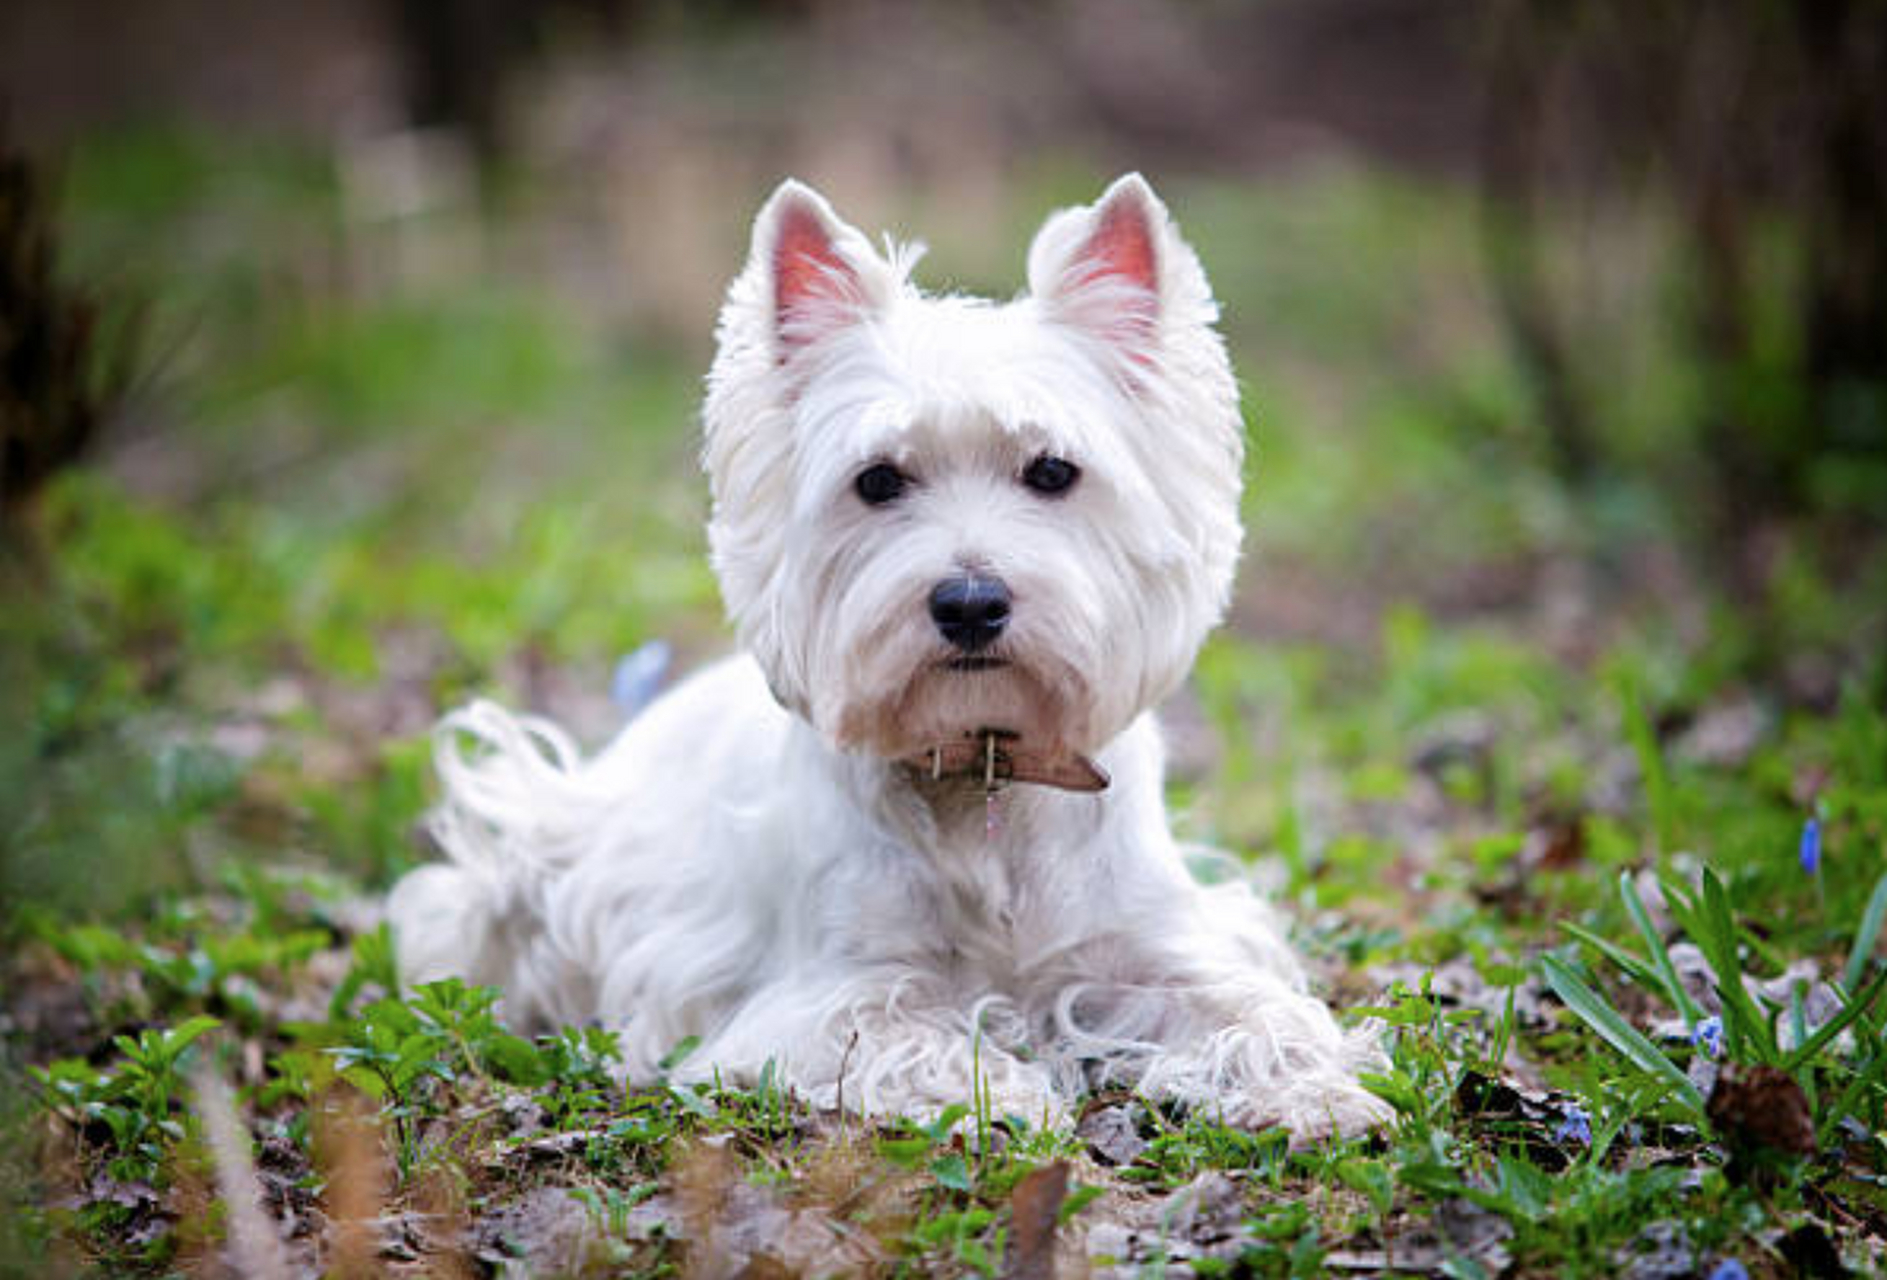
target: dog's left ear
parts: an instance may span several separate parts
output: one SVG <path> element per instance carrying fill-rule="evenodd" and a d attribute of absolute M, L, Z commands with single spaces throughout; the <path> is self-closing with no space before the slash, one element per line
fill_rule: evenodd
<path fill-rule="evenodd" d="M 1093 206 L 1063 210 L 1050 217 L 1032 242 L 1028 259 L 1030 292 L 1050 316 L 1099 338 L 1109 347 L 1145 363 L 1155 357 L 1161 326 L 1175 319 L 1215 318 L 1197 259 L 1173 227 L 1164 205 L 1139 173 L 1131 173 L 1116 180 Z M 1205 302 L 1205 313 L 1193 316 L 1198 301 Z"/>

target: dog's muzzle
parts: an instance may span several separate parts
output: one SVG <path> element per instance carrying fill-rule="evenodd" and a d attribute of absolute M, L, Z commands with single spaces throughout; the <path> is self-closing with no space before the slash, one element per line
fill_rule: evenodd
<path fill-rule="evenodd" d="M 1007 730 L 983 729 L 932 747 L 903 761 L 907 766 L 934 779 L 965 777 L 980 780 L 986 792 L 995 793 L 1013 782 L 1043 785 L 1076 792 L 1097 793 L 1109 787 L 1110 776 L 1094 762 L 1080 755 L 1039 752 L 1022 746 L 1017 734 Z"/>

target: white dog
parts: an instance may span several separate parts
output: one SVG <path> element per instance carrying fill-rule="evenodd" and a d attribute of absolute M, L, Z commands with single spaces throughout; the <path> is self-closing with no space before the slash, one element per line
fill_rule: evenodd
<path fill-rule="evenodd" d="M 921 294 L 907 279 L 915 252 L 875 249 L 809 188 L 787 181 L 758 215 L 749 262 L 725 302 L 705 411 L 713 562 L 745 653 L 702 672 L 651 706 L 601 755 L 586 762 L 557 728 L 479 703 L 446 719 L 438 743 L 445 797 L 433 827 L 450 860 L 408 875 L 389 904 L 406 981 L 454 975 L 503 987 L 507 1017 L 523 1025 L 599 1020 L 618 1032 L 629 1076 L 645 1078 L 686 1038 L 699 1043 L 672 1074 L 752 1083 L 765 1067 L 816 1105 L 874 1113 L 928 1113 L 986 1090 L 998 1114 L 1057 1119 L 1082 1092 L 1115 1081 L 1245 1125 L 1284 1124 L 1300 1137 L 1370 1128 L 1389 1112 L 1353 1075 L 1375 1052 L 1312 997 L 1272 915 L 1240 883 L 1208 890 L 1191 879 L 1162 809 L 1162 744 L 1150 710 L 1177 687 L 1226 604 L 1240 547 L 1241 417 L 1210 291 L 1197 259 L 1146 182 L 1128 175 L 1092 206 L 1055 213 L 1030 247 L 1027 295 L 1007 304 Z"/>

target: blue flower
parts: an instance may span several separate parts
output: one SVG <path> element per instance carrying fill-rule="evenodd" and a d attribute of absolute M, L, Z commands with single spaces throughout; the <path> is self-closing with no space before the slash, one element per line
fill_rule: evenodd
<path fill-rule="evenodd" d="M 1715 1059 L 1721 1057 L 1723 1050 L 1723 1025 L 1720 1017 L 1712 1016 L 1701 1019 L 1691 1032 L 1691 1043 L 1705 1053 L 1708 1058 Z"/>
<path fill-rule="evenodd" d="M 1744 1265 L 1734 1258 L 1721 1260 L 1709 1273 L 1708 1280 L 1749 1280 L 1749 1275 Z"/>
<path fill-rule="evenodd" d="M 1818 873 L 1821 860 L 1821 827 L 1818 819 L 1811 816 L 1804 822 L 1799 845 L 1799 860 L 1804 873 L 1813 877 Z"/>
<path fill-rule="evenodd" d="M 672 648 L 667 642 L 655 638 L 621 659 L 613 671 L 610 684 L 610 697 L 624 717 L 634 718 L 659 692 L 672 658 Z"/>
<path fill-rule="evenodd" d="M 1562 1118 L 1554 1134 L 1554 1140 L 1559 1143 L 1576 1143 L 1589 1146 L 1591 1141 L 1590 1117 L 1576 1104 L 1568 1103 L 1562 1108 Z"/>

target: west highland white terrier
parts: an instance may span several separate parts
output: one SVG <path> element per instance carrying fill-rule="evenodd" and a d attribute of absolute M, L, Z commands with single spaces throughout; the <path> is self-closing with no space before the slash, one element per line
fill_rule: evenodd
<path fill-rule="evenodd" d="M 1058 1119 L 1083 1092 L 1116 1083 L 1246 1126 L 1284 1125 L 1300 1138 L 1368 1129 L 1390 1113 L 1354 1076 L 1376 1051 L 1311 995 L 1274 915 L 1240 882 L 1206 888 L 1192 877 L 1163 812 L 1163 745 L 1151 710 L 1179 685 L 1227 601 L 1239 552 L 1243 424 L 1203 269 L 1149 185 L 1130 174 L 1092 205 L 1053 214 L 1029 248 L 1027 294 L 1007 303 L 921 293 L 908 280 L 916 250 L 874 247 L 810 188 L 787 181 L 758 214 L 749 260 L 723 307 L 704 414 L 713 564 L 743 650 L 666 693 L 589 761 L 557 727 L 479 702 L 444 719 L 437 746 L 444 796 L 431 827 L 449 859 L 406 876 L 389 904 L 405 981 L 455 976 L 503 987 L 506 1017 L 524 1027 L 597 1020 L 618 1034 L 629 1078 L 649 1078 L 684 1040 L 698 1043 L 670 1075 L 753 1083 L 765 1067 L 815 1105 L 873 1114 L 929 1114 L 985 1090 L 998 1114 Z"/>

